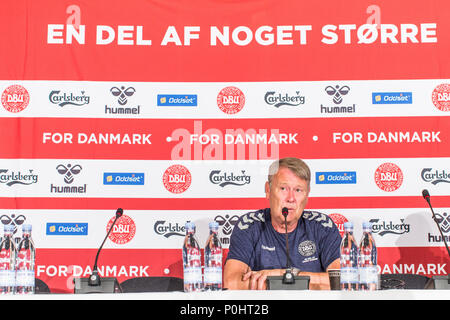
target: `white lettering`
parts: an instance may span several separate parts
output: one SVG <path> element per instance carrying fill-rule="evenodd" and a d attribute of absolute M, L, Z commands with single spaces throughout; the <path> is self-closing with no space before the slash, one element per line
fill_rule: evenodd
<path fill-rule="evenodd" d="M 167 30 L 161 43 L 162 46 L 166 46 L 169 43 L 175 43 L 175 45 L 180 46 L 182 45 L 181 41 L 179 37 L 175 27 L 173 26 L 169 26 Z"/>
<path fill-rule="evenodd" d="M 362 44 L 370 44 L 379 41 L 382 43 L 406 43 L 437 43 L 437 23 L 409 24 L 400 24 L 400 27 L 392 24 L 381 24 L 377 23 L 371 24 L 367 23 L 359 26 L 347 24 L 337 25 L 327 24 L 322 27 L 322 37 L 321 42 L 327 44 L 336 44 L 340 39 L 341 33 L 343 33 L 344 43 L 347 44 L 354 43 L 352 36 L 354 30 L 356 30 L 357 43 Z"/>
<path fill-rule="evenodd" d="M 134 27 L 132 26 L 118 26 L 118 45 L 134 45 L 133 36 Z"/>
<path fill-rule="evenodd" d="M 80 144 L 123 144 L 140 145 L 151 144 L 150 138 L 151 134 L 123 134 L 101 133 L 93 133 L 89 134 L 83 133 L 78 133 L 78 138 L 77 143 Z M 71 137 L 67 137 L 68 138 L 71 142 Z M 46 135 L 45 139 L 49 139 Z"/>
<path fill-rule="evenodd" d="M 71 44 L 72 42 L 72 38 L 73 38 L 80 44 L 85 44 L 85 26 L 83 25 L 79 25 L 79 30 L 76 29 L 74 25 L 69 24 L 69 25 L 65 26 L 67 27 L 66 38 L 66 43 Z"/>
<path fill-rule="evenodd" d="M 98 25 L 97 27 L 96 40 L 96 44 L 101 45 L 105 45 L 109 44 L 113 42 L 115 37 L 115 33 L 114 29 L 108 26 L 104 25 Z M 104 37 L 104 33 L 106 33 L 106 38 Z"/>
<path fill-rule="evenodd" d="M 56 277 L 66 277 L 70 276 L 75 277 L 85 277 L 89 276 L 92 272 L 91 266 L 67 265 L 36 265 L 36 276 L 39 277 L 45 276 Z M 98 267 L 99 275 L 109 277 L 149 277 L 148 270 L 149 266 L 143 266 L 131 265 L 127 266 L 123 265 L 108 265 Z"/>
<path fill-rule="evenodd" d="M 233 43 L 239 46 L 244 46 L 248 45 L 253 41 L 260 45 L 266 46 L 276 43 L 276 45 L 293 45 L 297 38 L 300 45 L 304 45 L 307 44 L 307 31 L 313 30 L 311 25 L 287 25 L 277 26 L 275 31 L 273 27 L 265 25 L 259 27 L 254 31 L 250 28 L 246 26 L 238 26 L 231 31 L 231 38 Z M 210 44 L 214 46 L 218 45 L 218 42 L 224 46 L 230 46 L 230 26 L 223 26 L 221 31 L 217 26 L 210 26 Z"/>
<path fill-rule="evenodd" d="M 64 25 L 60 24 L 50 24 L 48 25 L 47 36 L 47 43 L 50 44 L 63 44 L 64 42 L 63 37 Z"/>

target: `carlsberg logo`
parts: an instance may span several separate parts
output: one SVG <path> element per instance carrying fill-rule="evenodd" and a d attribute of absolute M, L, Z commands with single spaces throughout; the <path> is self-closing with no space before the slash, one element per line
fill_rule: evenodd
<path fill-rule="evenodd" d="M 439 169 L 434 170 L 431 168 L 424 168 L 421 173 L 421 177 L 425 182 L 429 182 L 435 185 L 442 182 L 445 183 L 450 183 L 450 174 L 446 173 L 446 171 L 444 170 L 437 170 Z"/>
<path fill-rule="evenodd" d="M 249 184 L 251 181 L 251 176 L 245 174 L 245 170 L 241 170 L 241 174 L 237 174 L 232 172 L 231 173 L 223 172 L 220 170 L 214 170 L 210 172 L 209 180 L 214 184 L 217 184 L 222 187 L 229 185 L 244 186 L 242 185 Z"/>

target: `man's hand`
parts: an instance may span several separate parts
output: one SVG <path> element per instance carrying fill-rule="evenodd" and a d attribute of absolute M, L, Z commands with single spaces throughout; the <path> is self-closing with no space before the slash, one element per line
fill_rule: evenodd
<path fill-rule="evenodd" d="M 267 285 L 266 281 L 268 276 L 279 276 L 283 274 L 285 270 L 283 269 L 273 269 L 269 270 L 253 271 L 250 270 L 243 275 L 242 280 L 243 281 L 249 281 L 249 289 L 252 290 L 265 290 L 267 289 Z"/>
<path fill-rule="evenodd" d="M 231 259 L 226 262 L 224 270 L 224 287 L 233 290 L 266 290 L 267 286 L 266 281 L 268 276 L 281 276 L 285 273 L 285 269 L 276 269 L 256 271 L 251 270 L 248 265 L 238 260 Z M 330 290 L 329 278 L 327 272 L 314 273 L 312 272 L 301 272 L 297 275 L 305 275 L 310 277 L 310 283 L 309 290 Z M 341 267 L 339 257 L 328 266 L 329 269 L 338 269 Z"/>
<path fill-rule="evenodd" d="M 285 270 L 283 269 L 264 270 L 258 271 L 252 271 L 248 265 L 238 260 L 231 259 L 226 262 L 224 270 L 224 287 L 233 290 L 267 290 L 266 282 L 267 276 L 272 275 L 276 275 L 278 276 L 283 274 Z"/>

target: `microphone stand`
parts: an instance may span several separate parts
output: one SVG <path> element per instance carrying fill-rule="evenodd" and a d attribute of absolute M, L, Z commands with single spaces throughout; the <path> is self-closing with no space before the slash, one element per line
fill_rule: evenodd
<path fill-rule="evenodd" d="M 101 283 L 101 279 L 99 275 L 98 274 L 98 268 L 97 266 L 99 255 L 102 249 L 104 244 L 109 236 L 117 220 L 122 216 L 123 212 L 123 210 L 119 208 L 116 213 L 116 216 L 111 226 L 108 231 L 108 232 L 101 245 L 98 251 L 97 252 L 93 269 L 92 273 L 89 278 L 88 282 L 89 286 L 99 286 Z"/>
<path fill-rule="evenodd" d="M 432 217 L 435 222 L 436 223 L 440 233 L 443 240 L 449 256 L 450 258 L 450 250 L 446 240 L 441 229 L 439 222 L 435 214 L 430 201 L 430 196 L 427 191 L 425 196 L 424 194 L 424 197 L 427 202 L 428 203 L 432 213 Z"/>
<path fill-rule="evenodd" d="M 287 223 L 287 213 L 284 209 L 282 213 L 285 219 L 285 230 L 286 246 L 287 262 L 286 266 L 286 270 L 283 276 L 282 283 L 285 284 L 291 284 L 295 283 L 295 278 L 292 272 L 291 264 L 292 264 L 290 257 L 289 248 L 288 238 Z"/>
<path fill-rule="evenodd" d="M 283 207 L 282 212 L 285 219 L 285 226 L 286 248 L 287 262 L 286 266 L 286 270 L 283 276 L 268 276 L 266 282 L 267 280 L 267 290 L 309 290 L 310 276 L 302 276 L 294 275 L 292 271 L 291 258 L 290 259 L 287 227 L 287 221 L 288 209 Z"/>
<path fill-rule="evenodd" d="M 114 226 L 117 221 L 123 214 L 123 208 L 118 208 L 116 212 L 116 216 L 111 226 L 108 231 L 106 236 L 97 252 L 93 269 L 92 274 L 87 278 L 81 278 L 77 277 L 73 279 L 74 285 L 74 294 L 99 293 L 115 293 L 122 292 L 122 289 L 116 277 L 105 277 L 101 279 L 98 273 L 98 269 L 97 265 L 100 253 L 106 240 L 109 236 Z"/>
<path fill-rule="evenodd" d="M 431 210 L 432 214 L 432 218 L 435 222 L 437 226 L 442 238 L 446 248 L 447 252 L 450 258 L 450 250 L 446 240 L 441 229 L 439 222 L 434 212 L 433 208 L 431 204 L 429 192 L 426 189 L 422 191 L 422 194 L 424 198 L 427 202 Z M 447 285 L 450 286 L 450 274 L 448 274 L 446 278 L 447 280 Z M 436 287 L 436 283 L 438 280 L 439 279 L 435 278 L 434 284 Z"/>

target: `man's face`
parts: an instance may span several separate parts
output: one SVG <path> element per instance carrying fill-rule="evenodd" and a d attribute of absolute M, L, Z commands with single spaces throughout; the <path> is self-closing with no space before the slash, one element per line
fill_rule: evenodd
<path fill-rule="evenodd" d="M 284 218 L 282 214 L 282 208 L 286 206 L 289 210 L 287 218 L 288 224 L 294 222 L 298 221 L 307 203 L 309 192 L 309 187 L 307 181 L 299 178 L 289 169 L 282 166 L 273 177 L 270 186 L 267 181 L 265 186 L 266 196 L 270 203 L 271 213 L 273 222 L 280 224 L 284 223 Z"/>

